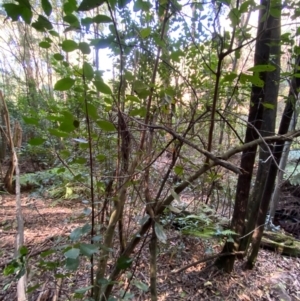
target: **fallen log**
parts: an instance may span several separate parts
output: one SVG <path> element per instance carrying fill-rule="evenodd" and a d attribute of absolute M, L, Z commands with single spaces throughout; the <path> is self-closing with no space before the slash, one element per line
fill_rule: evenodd
<path fill-rule="evenodd" d="M 275 232 L 265 231 L 262 238 L 261 247 L 264 248 L 270 249 L 280 254 L 289 256 L 294 257 L 300 257 L 300 241 L 288 234 L 283 233 L 279 232 Z"/>

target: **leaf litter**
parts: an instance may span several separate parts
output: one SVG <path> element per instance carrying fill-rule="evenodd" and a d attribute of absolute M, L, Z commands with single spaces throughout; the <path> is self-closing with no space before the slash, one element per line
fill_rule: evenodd
<path fill-rule="evenodd" d="M 175 270 L 197 261 L 202 258 L 218 253 L 222 247 L 222 241 L 212 240 L 183 236 L 177 231 L 165 230 L 167 243 L 159 243 L 157 286 L 159 301 L 183 300 L 195 301 L 200 300 L 248 301 L 253 300 L 273 300 L 300 301 L 300 259 L 283 256 L 270 251 L 261 249 L 254 269 L 246 271 L 243 268 L 244 260 L 236 260 L 234 271 L 230 274 L 223 273 L 215 268 L 212 261 L 193 266 L 179 273 L 171 273 Z M 26 245 L 30 253 L 29 263 L 30 269 L 28 282 L 31 287 L 37 286 L 29 296 L 29 300 L 68 300 L 76 295 L 75 291 L 85 287 L 89 288 L 90 283 L 89 264 L 87 260 L 81 262 L 80 267 L 76 272 L 66 272 L 63 266 L 58 265 L 55 274 L 65 274 L 65 279 L 54 277 L 54 273 L 39 269 L 37 262 L 43 251 L 55 248 L 58 249 L 71 243 L 69 236 L 73 230 L 84 225 L 87 221 L 82 216 L 82 205 L 71 204 L 62 204 L 51 207 L 51 200 L 32 199 L 27 195 L 23 194 L 22 199 L 25 228 Z M 127 296 L 131 296 L 130 300 L 150 301 L 149 284 L 149 252 L 147 246 L 139 252 L 139 246 L 134 254 L 132 266 L 135 271 L 133 275 L 129 269 L 121 277 L 115 291 L 116 296 L 122 289 L 127 292 Z M 14 253 L 15 227 L 15 201 L 13 196 L 3 196 L 1 200 L 0 215 L 0 248 L 1 252 L 0 265 L 2 271 L 5 264 L 12 259 Z M 0 301 L 16 300 L 16 284 L 12 277 L 4 277 L 1 272 L 0 277 Z M 48 255 L 55 261 L 61 261 L 64 256 L 63 252 Z M 111 270 L 115 260 L 113 255 L 107 269 Z"/>

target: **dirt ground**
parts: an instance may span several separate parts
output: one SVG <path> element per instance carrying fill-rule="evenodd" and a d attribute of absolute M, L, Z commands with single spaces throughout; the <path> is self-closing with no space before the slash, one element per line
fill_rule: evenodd
<path fill-rule="evenodd" d="M 221 242 L 181 236 L 178 231 L 168 231 L 168 244 L 159 246 L 158 267 L 158 292 L 160 301 L 183 300 L 238 300 L 242 301 L 257 300 L 300 300 L 300 259 L 285 257 L 267 250 L 261 250 L 255 268 L 250 271 L 243 271 L 243 261 L 238 261 L 232 274 L 225 274 L 215 269 L 210 263 L 200 264 L 178 273 L 173 272 L 178 269 L 220 250 Z M 90 269 L 88 260 L 82 260 L 80 267 L 76 272 L 67 271 L 63 263 L 64 257 L 61 250 L 46 257 L 44 252 L 49 249 L 62 250 L 70 243 L 69 235 L 76 227 L 85 225 L 86 219 L 82 214 L 83 207 L 67 202 L 54 206 L 51 200 L 34 199 L 25 194 L 21 197 L 25 222 L 25 244 L 29 250 L 28 269 L 28 282 L 30 287 L 37 287 L 29 295 L 29 300 L 40 301 L 81 300 L 76 298 L 75 290 L 90 285 Z M 0 202 L 0 301 L 16 300 L 16 284 L 12 276 L 3 277 L 2 272 L 6 264 L 12 259 L 14 252 L 14 242 L 16 233 L 15 210 L 15 200 L 13 196 L 2 196 Z M 115 291 L 116 296 L 122 291 L 127 291 L 127 300 L 150 300 L 150 293 L 142 290 L 140 281 L 149 286 L 148 261 L 148 246 L 141 251 L 137 250 L 134 256 L 133 267 L 134 275 L 130 274 L 126 271 L 120 279 Z M 47 264 L 53 271 L 45 271 L 42 266 Z M 114 260 L 113 255 L 109 265 L 112 266 Z M 128 278 L 133 279 L 130 284 Z M 86 296 L 83 300 L 88 300 Z"/>

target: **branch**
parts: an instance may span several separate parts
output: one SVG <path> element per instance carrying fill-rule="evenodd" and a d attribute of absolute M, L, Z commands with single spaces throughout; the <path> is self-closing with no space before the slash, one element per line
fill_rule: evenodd
<path fill-rule="evenodd" d="M 143 123 L 132 117 L 130 118 L 134 119 L 138 123 L 144 126 L 154 129 L 164 130 L 170 134 L 175 138 L 196 150 L 200 153 L 204 155 L 211 160 L 215 162 L 215 165 L 219 165 L 224 167 L 238 174 L 242 174 L 244 171 L 239 167 L 227 161 L 231 157 L 235 154 L 243 151 L 254 146 L 262 144 L 266 144 L 268 142 L 288 141 L 300 136 L 300 130 L 288 132 L 287 134 L 279 136 L 278 135 L 263 137 L 261 137 L 252 141 L 239 146 L 233 148 L 222 155 L 217 156 L 210 152 L 206 150 L 200 148 L 196 145 L 173 130 L 165 126 L 153 125 L 146 125 Z"/>
<path fill-rule="evenodd" d="M 240 251 L 239 252 L 227 253 L 220 253 L 204 258 L 192 263 L 185 266 L 181 268 L 174 270 L 171 271 L 171 274 L 176 274 L 185 270 L 191 267 L 198 265 L 198 264 L 206 262 L 216 258 L 227 256 L 233 256 L 240 255 L 244 255 L 244 252 Z"/>

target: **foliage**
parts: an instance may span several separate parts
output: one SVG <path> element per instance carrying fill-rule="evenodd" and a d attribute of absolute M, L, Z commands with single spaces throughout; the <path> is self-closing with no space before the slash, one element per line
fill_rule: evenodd
<path fill-rule="evenodd" d="M 258 25 L 249 23 L 251 13 L 270 9 L 260 16 L 259 24 L 279 16 L 278 1 L 271 0 L 269 5 L 258 5 L 253 1 L 244 1 L 238 5 L 225 1 L 209 4 L 172 1 L 121 1 L 84 0 L 79 3 L 69 0 L 62 2 L 43 0 L 39 4 L 26 0 L 3 4 L 7 19 L 11 19 L 7 48 L 17 45 L 18 50 L 13 64 L 19 64 L 19 69 L 14 71 L 7 89 L 11 94 L 11 103 L 16 116 L 21 117 L 27 135 L 20 155 L 42 163 L 49 170 L 21 175 L 21 183 L 37 186 L 40 193 L 53 198 L 84 198 L 91 208 L 91 229 L 77 228 L 71 235 L 72 243 L 63 250 L 64 262 L 68 269 L 74 271 L 78 269 L 81 256 L 97 260 L 96 278 L 91 265 L 91 284 L 75 292 L 79 297 L 92 288 L 95 301 L 109 299 L 120 273 L 131 268 L 135 248 L 152 226 L 153 238 L 167 244 L 167 235 L 158 220 L 163 210 L 175 200 L 180 203 L 182 193 L 185 189 L 203 203 L 208 203 L 214 193 L 222 190 L 221 179 L 230 179 L 229 172 L 243 173 L 230 159 L 238 152 L 246 151 L 243 144 L 250 99 L 255 89 L 264 90 L 267 75 L 278 69 L 271 59 L 253 66 L 250 55 L 242 55 L 243 49 L 252 49 L 257 40 L 252 31 Z M 202 237 L 233 236 L 235 231 L 224 230 L 215 212 L 201 204 L 202 211 L 175 217 L 184 233 Z M 282 35 L 282 44 L 287 46 L 291 61 L 295 60 L 299 52 L 293 41 L 300 31 L 291 29 L 290 35 Z M 113 68 L 110 80 L 102 69 L 106 69 L 104 51 L 109 52 Z M 288 14 L 297 25 L 298 11 L 290 0 Z M 109 276 L 108 263 L 112 250 L 116 251 L 113 274 Z M 148 214 L 141 226 L 132 218 L 132 214 L 141 215 L 141 211 Z M 272 110 L 276 106 L 265 100 L 260 110 Z M 43 262 L 44 269 L 55 269 L 57 264 Z M 293 70 L 286 70 L 285 78 L 293 77 Z M 132 297 L 125 291 L 121 293 L 124 299 Z M 136 286 L 145 291 L 146 287 L 137 282 Z M 91 244 L 84 241 L 89 232 Z M 100 227 L 106 220 L 110 220 L 106 227 Z M 117 224 L 119 231 L 118 244 L 116 237 Z M 155 285 L 151 283 L 151 294 Z M 137 229 L 134 235 L 128 234 Z"/>
<path fill-rule="evenodd" d="M 75 177 L 68 169 L 61 167 L 57 167 L 50 169 L 33 173 L 28 173 L 20 175 L 20 182 L 21 186 L 28 187 L 34 190 L 34 195 L 39 195 L 43 197 L 50 198 L 57 200 L 57 201 L 67 199 L 78 199 L 87 197 L 90 191 L 84 186 L 88 183 L 80 182 L 78 181 L 79 177 L 81 180 L 85 177 L 80 177 L 80 171 Z"/>
<path fill-rule="evenodd" d="M 230 237 L 236 233 L 229 229 L 223 229 L 229 226 L 228 219 L 224 218 L 220 218 L 219 214 L 215 213 L 213 208 L 205 205 L 202 205 L 199 212 L 191 213 L 185 210 L 181 210 L 172 206 L 167 209 L 166 210 L 163 217 L 163 223 L 170 226 L 175 229 L 180 231 L 184 234 L 198 237 L 207 239 L 208 238 L 215 238 L 217 237 L 222 238 L 226 236 Z"/>

